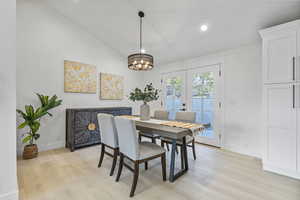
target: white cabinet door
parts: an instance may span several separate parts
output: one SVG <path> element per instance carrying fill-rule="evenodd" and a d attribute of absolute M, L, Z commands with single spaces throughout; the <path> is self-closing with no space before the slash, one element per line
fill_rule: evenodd
<path fill-rule="evenodd" d="M 298 29 L 298 33 L 297 40 L 298 44 L 297 49 L 297 55 L 295 60 L 296 70 L 295 68 L 296 72 L 296 79 L 299 83 L 300 81 L 300 29 Z"/>
<path fill-rule="evenodd" d="M 296 111 L 294 103 L 294 97 L 295 97 L 293 85 L 289 84 L 284 84 L 278 85 L 274 84 L 265 86 L 264 90 L 265 98 L 266 124 L 265 124 L 267 136 L 266 137 L 266 158 L 268 163 L 273 166 L 279 168 L 296 171 L 297 169 L 297 141 L 296 118 Z"/>
<path fill-rule="evenodd" d="M 264 62 L 264 83 L 285 83 L 293 81 L 295 78 L 295 68 L 297 45 L 297 31 L 288 31 L 290 32 L 285 32 L 264 40 L 264 48 L 263 52 Z"/>
<path fill-rule="evenodd" d="M 295 96 L 296 94 L 295 99 L 296 103 L 295 104 L 297 112 L 297 139 L 298 137 L 297 142 L 298 140 L 297 146 L 298 150 L 297 148 L 297 156 L 298 154 L 297 163 L 298 163 L 297 166 L 298 172 L 300 172 L 300 83 L 298 83 L 297 85 L 296 83 L 295 92 Z"/>

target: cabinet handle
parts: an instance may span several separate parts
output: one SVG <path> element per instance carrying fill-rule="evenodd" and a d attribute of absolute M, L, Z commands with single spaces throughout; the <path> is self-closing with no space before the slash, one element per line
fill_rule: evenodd
<path fill-rule="evenodd" d="M 295 80 L 295 63 L 296 59 L 297 58 L 293 57 L 293 80 Z"/>
<path fill-rule="evenodd" d="M 293 100 L 293 108 L 295 108 L 295 85 L 293 85 L 293 98 L 292 96 Z"/>

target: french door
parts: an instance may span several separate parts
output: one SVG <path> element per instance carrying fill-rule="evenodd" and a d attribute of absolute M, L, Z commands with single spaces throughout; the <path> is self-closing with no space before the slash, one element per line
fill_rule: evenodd
<path fill-rule="evenodd" d="M 221 76 L 220 65 L 213 65 L 182 71 L 174 72 L 163 74 L 162 78 L 163 98 L 163 105 L 164 109 L 169 110 L 169 119 L 175 119 L 176 112 L 181 111 L 191 111 L 196 112 L 196 123 L 200 123 L 205 125 L 205 130 L 197 135 L 195 139 L 197 142 L 216 146 L 220 146 L 221 132 L 221 103 L 222 91 L 220 86 Z"/>
<path fill-rule="evenodd" d="M 166 110 L 169 111 L 169 119 L 174 120 L 175 118 L 176 112 L 181 111 L 185 111 L 186 109 L 186 74 L 183 70 L 179 72 L 175 72 L 164 74 L 163 77 L 162 81 L 163 87 L 163 105 Z"/>

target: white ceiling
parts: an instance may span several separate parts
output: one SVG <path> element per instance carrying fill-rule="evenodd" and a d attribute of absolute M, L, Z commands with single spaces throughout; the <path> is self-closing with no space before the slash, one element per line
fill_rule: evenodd
<path fill-rule="evenodd" d="M 43 0 L 55 9 L 62 14 L 83 27 L 89 32 L 103 41 L 125 57 L 134 52 L 138 49 L 138 25 L 139 19 L 137 15 L 138 10 L 143 10 L 145 13 L 144 28 L 144 46 L 147 52 L 154 56 L 156 63 L 165 63 L 190 58 L 225 49 L 232 48 L 251 43 L 259 40 L 258 30 L 274 25 L 300 18 L 300 0 Z M 199 32 L 200 25 L 204 23 L 209 25 L 209 30 L 206 32 Z"/>

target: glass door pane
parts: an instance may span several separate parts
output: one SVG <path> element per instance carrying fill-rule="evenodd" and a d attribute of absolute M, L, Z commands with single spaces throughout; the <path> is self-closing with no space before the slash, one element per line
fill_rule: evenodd
<path fill-rule="evenodd" d="M 203 73 L 196 73 L 193 75 L 192 82 L 192 100 L 191 111 L 196 112 L 196 123 L 200 123 L 205 125 L 206 129 L 202 132 L 202 136 L 210 137 L 213 138 L 213 110 L 215 100 L 214 93 L 215 83 L 214 76 L 213 72 L 205 72 Z"/>
<path fill-rule="evenodd" d="M 203 67 L 191 70 L 188 70 L 188 80 L 187 84 L 188 96 L 187 98 L 188 110 L 196 112 L 196 123 L 202 124 L 207 128 L 196 137 L 196 141 L 207 144 L 215 146 L 220 146 L 220 137 L 219 139 L 220 131 L 220 111 L 219 104 L 220 100 L 219 97 L 220 95 L 218 90 L 220 77 L 219 76 L 219 65 L 214 66 Z"/>
<path fill-rule="evenodd" d="M 175 119 L 176 112 L 183 110 L 185 110 L 185 72 L 176 72 L 172 73 L 164 74 L 163 79 L 163 100 L 164 106 L 167 111 L 169 111 L 169 119 Z"/>

